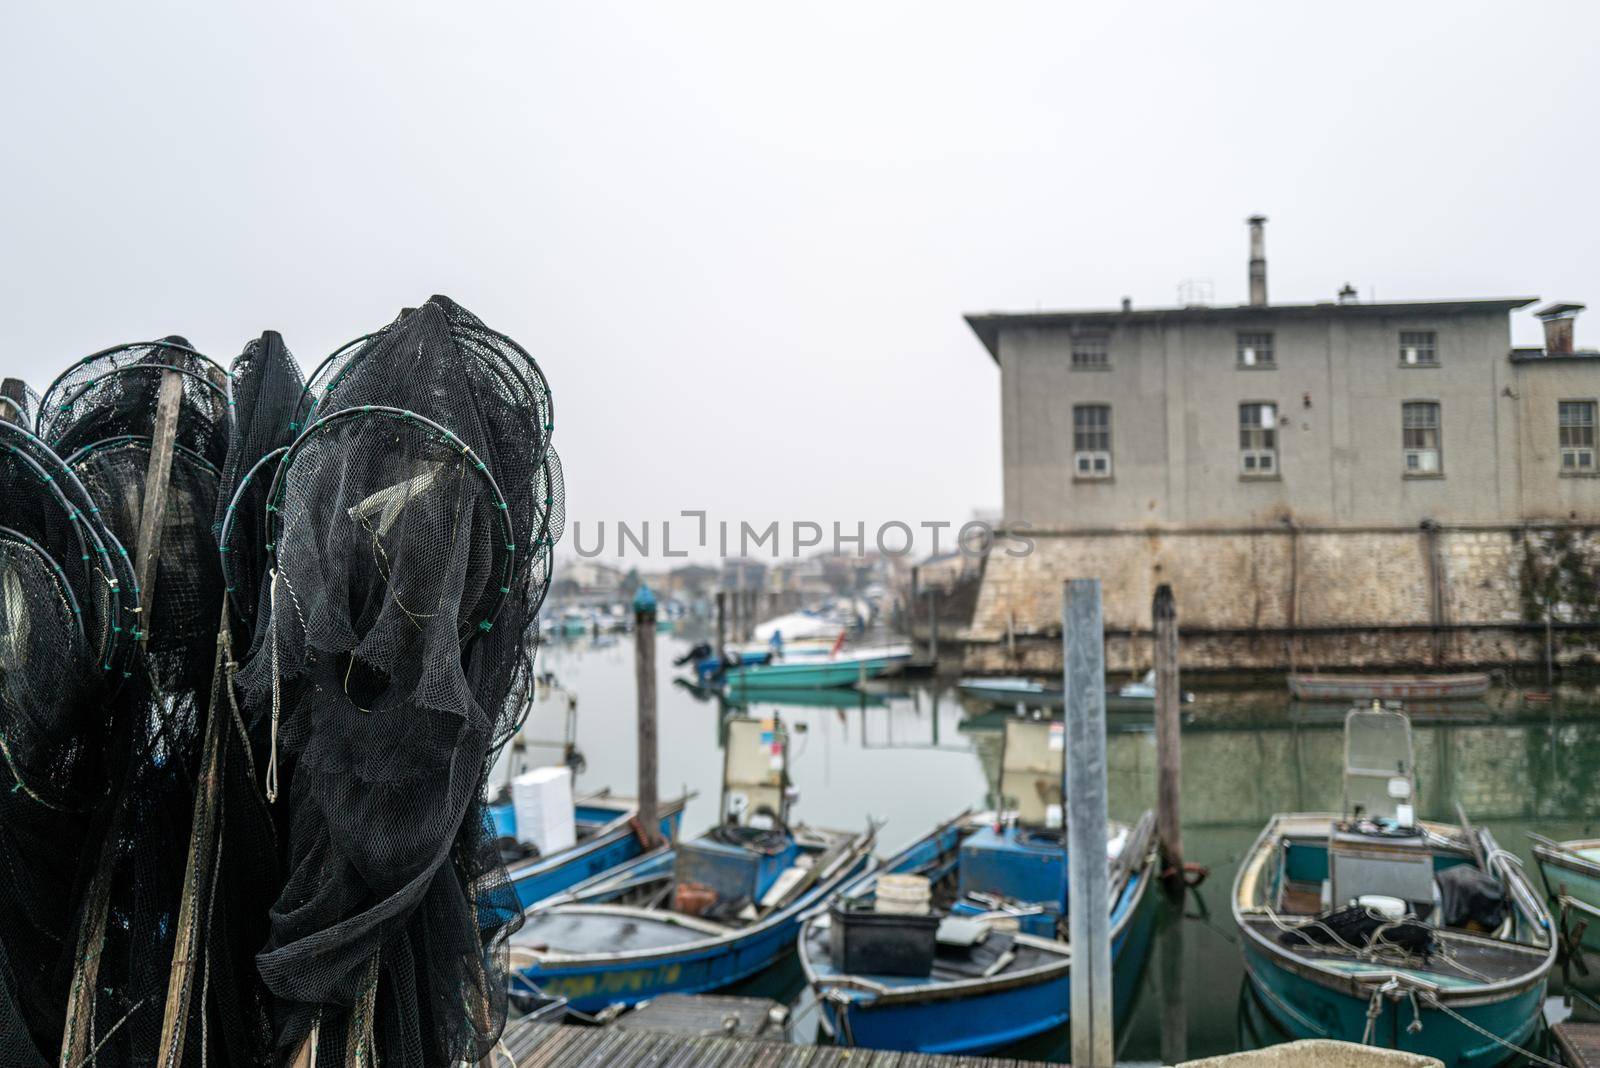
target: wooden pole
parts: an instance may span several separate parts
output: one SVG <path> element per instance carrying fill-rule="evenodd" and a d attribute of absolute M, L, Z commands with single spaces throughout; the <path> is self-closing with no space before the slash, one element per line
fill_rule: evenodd
<path fill-rule="evenodd" d="M 1181 752 L 1179 640 L 1175 599 L 1169 585 L 1161 584 L 1156 591 L 1153 602 L 1156 720 L 1155 724 L 1158 770 L 1157 815 L 1166 891 L 1173 900 L 1181 900 L 1184 893 L 1183 852 L 1181 826 Z"/>
<path fill-rule="evenodd" d="M 908 634 L 911 638 L 914 651 L 916 646 L 915 631 L 915 623 L 917 616 L 917 607 L 920 591 L 920 568 L 914 565 L 911 569 L 909 596 L 907 602 L 904 622 Z"/>
<path fill-rule="evenodd" d="M 1079 1068 L 1112 1068 L 1114 1061 L 1109 906 L 1110 873 L 1107 852 L 1108 805 L 1106 751 L 1104 630 L 1099 579 L 1067 581 L 1064 588 L 1063 641 L 1066 730 L 1062 785 L 1068 836 L 1068 917 L 1072 947 L 1072 981 L 1070 985 L 1071 1063 Z"/>
<path fill-rule="evenodd" d="M 174 444 L 182 398 L 183 377 L 177 370 L 167 369 L 162 373 L 138 531 L 136 569 L 141 613 L 140 634 L 141 646 L 147 641 L 153 617 L 154 586 L 157 561 L 160 555 Z"/>
<path fill-rule="evenodd" d="M 938 674 L 939 640 L 938 616 L 936 601 L 936 591 L 930 587 L 926 593 L 930 657 L 935 674 Z"/>
<path fill-rule="evenodd" d="M 24 416 L 27 394 L 26 384 L 19 378 L 6 378 L 0 381 L 0 420 L 8 421 L 31 430 Z"/>
<path fill-rule="evenodd" d="M 716 636 L 715 653 L 719 659 L 724 661 L 723 666 L 725 670 L 728 665 L 725 663 L 727 654 L 726 644 L 727 622 L 727 592 L 719 589 L 716 594 Z"/>
<path fill-rule="evenodd" d="M 656 629 L 657 604 L 647 585 L 640 584 L 633 600 L 635 619 L 635 657 L 637 704 L 639 818 L 643 828 L 647 848 L 660 841 L 660 821 L 658 812 L 657 759 Z"/>

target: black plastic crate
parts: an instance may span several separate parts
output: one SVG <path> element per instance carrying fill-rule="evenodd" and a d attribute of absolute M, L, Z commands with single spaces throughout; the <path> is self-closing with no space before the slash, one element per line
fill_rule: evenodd
<path fill-rule="evenodd" d="M 845 974 L 925 977 L 931 974 L 936 951 L 936 938 L 941 917 L 879 913 L 865 909 L 851 909 L 836 905 L 830 910 L 831 924 L 830 944 L 833 967 Z"/>

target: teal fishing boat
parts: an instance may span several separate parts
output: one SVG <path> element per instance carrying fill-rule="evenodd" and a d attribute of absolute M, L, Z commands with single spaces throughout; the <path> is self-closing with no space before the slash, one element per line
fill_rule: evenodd
<path fill-rule="evenodd" d="M 796 660 L 776 660 L 766 663 L 746 665 L 726 671 L 726 689 L 734 697 L 749 691 L 819 689 L 850 686 L 864 680 L 880 677 L 904 666 L 912 658 L 909 645 L 891 645 L 839 651 L 828 657 L 807 657 Z"/>
<path fill-rule="evenodd" d="M 1331 1038 L 1422 1054 L 1459 1068 L 1499 1065 L 1535 1043 L 1557 943 L 1550 916 L 1517 861 L 1480 828 L 1416 820 L 1414 767 L 1409 720 L 1402 712 L 1375 706 L 1346 717 L 1344 804 L 1341 814 L 1291 814 L 1274 816 L 1241 866 L 1233 891 L 1233 911 L 1241 936 L 1248 988 L 1259 1017 L 1275 1031 L 1264 1040 Z"/>
<path fill-rule="evenodd" d="M 1531 833 L 1533 854 L 1546 890 L 1549 909 L 1573 942 L 1591 953 L 1600 951 L 1600 838 L 1559 842 Z"/>

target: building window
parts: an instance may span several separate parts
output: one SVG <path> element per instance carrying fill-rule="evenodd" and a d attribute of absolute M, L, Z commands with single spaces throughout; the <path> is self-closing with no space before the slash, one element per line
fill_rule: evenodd
<path fill-rule="evenodd" d="M 1277 413 L 1275 404 L 1263 402 L 1242 403 L 1239 408 L 1241 463 L 1241 474 L 1246 477 L 1276 476 L 1278 472 L 1276 439 Z"/>
<path fill-rule="evenodd" d="M 1071 366 L 1075 369 L 1107 369 L 1109 365 L 1108 357 L 1109 335 L 1103 332 L 1094 333 L 1074 334 L 1072 338 L 1071 355 Z"/>
<path fill-rule="evenodd" d="M 1073 410 L 1074 420 L 1074 468 L 1076 477 L 1082 479 L 1106 479 L 1111 477 L 1111 410 L 1109 405 L 1076 405 Z"/>
<path fill-rule="evenodd" d="M 1440 441 L 1440 405 L 1430 401 L 1404 402 L 1402 408 L 1402 438 L 1404 471 L 1406 475 L 1436 475 L 1442 472 Z"/>
<path fill-rule="evenodd" d="M 1434 331 L 1402 331 L 1399 336 L 1399 353 L 1401 366 L 1437 366 L 1437 337 Z"/>
<path fill-rule="evenodd" d="M 1237 333 L 1237 363 L 1240 368 L 1271 368 L 1276 366 L 1273 340 L 1273 334 L 1268 332 Z"/>
<path fill-rule="evenodd" d="M 1559 401 L 1559 439 L 1562 472 L 1593 473 L 1596 469 L 1595 443 L 1596 405 L 1595 401 Z"/>

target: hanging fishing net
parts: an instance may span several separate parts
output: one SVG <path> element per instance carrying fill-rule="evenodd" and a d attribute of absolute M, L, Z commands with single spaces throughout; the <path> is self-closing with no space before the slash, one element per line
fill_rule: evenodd
<path fill-rule="evenodd" d="M 504 940 L 521 914 L 498 857 L 483 800 L 489 766 L 525 708 L 525 689 L 562 501 L 559 467 L 549 449 L 549 390 L 530 356 L 445 298 L 435 298 L 340 352 L 314 375 L 301 411 L 310 423 L 274 467 L 266 536 L 271 555 L 251 656 L 240 677 L 249 721 L 267 724 L 266 780 L 284 829 L 284 883 L 258 969 L 273 998 L 278 1055 L 287 1058 L 315 1040 L 319 1062 L 430 1065 L 480 1059 L 493 1046 L 505 1015 Z"/>
<path fill-rule="evenodd" d="M 81 360 L 46 389 L 38 415 L 39 436 L 64 458 L 114 552 L 120 587 L 137 613 L 125 631 L 129 649 L 122 687 L 104 710 L 102 799 L 90 818 L 89 843 L 73 893 L 73 938 L 62 1057 L 75 1064 L 93 1054 L 98 1064 L 156 1064 L 184 883 L 206 708 L 211 697 L 223 587 L 213 523 L 231 424 L 224 372 L 176 337 L 158 342 L 119 346 Z M 162 422 L 158 415 L 164 394 L 178 401 L 154 561 L 144 590 L 125 554 L 138 548 Z"/>
<path fill-rule="evenodd" d="M 266 498 L 278 461 L 295 435 L 297 411 L 306 387 L 297 363 L 276 331 L 267 331 L 246 346 L 231 368 L 234 414 L 230 441 L 220 483 L 216 521 L 221 564 L 231 606 L 245 629 L 243 647 L 247 649 L 268 564 L 266 541 Z"/>
<path fill-rule="evenodd" d="M 213 362 L 188 346 L 187 340 L 174 335 L 159 341 L 118 346 L 84 358 L 53 382 L 40 401 L 36 433 L 63 456 L 105 439 L 127 435 L 151 439 L 164 372 L 175 371 L 181 384 L 182 397 L 175 442 L 217 466 L 224 461 L 228 449 L 229 419 L 226 373 Z"/>
<path fill-rule="evenodd" d="M 118 589 L 118 556 L 83 504 L 85 493 L 54 454 L 19 426 L 0 422 L 0 427 L 0 592 L 0 1023 L 8 1040 L 3 1060 L 18 1064 L 53 1063 L 61 1037 L 72 964 L 74 900 L 85 859 L 93 853 L 95 816 L 104 799 L 106 742 L 113 730 L 109 704 L 122 679 L 124 633 L 121 612 L 132 601 Z"/>

